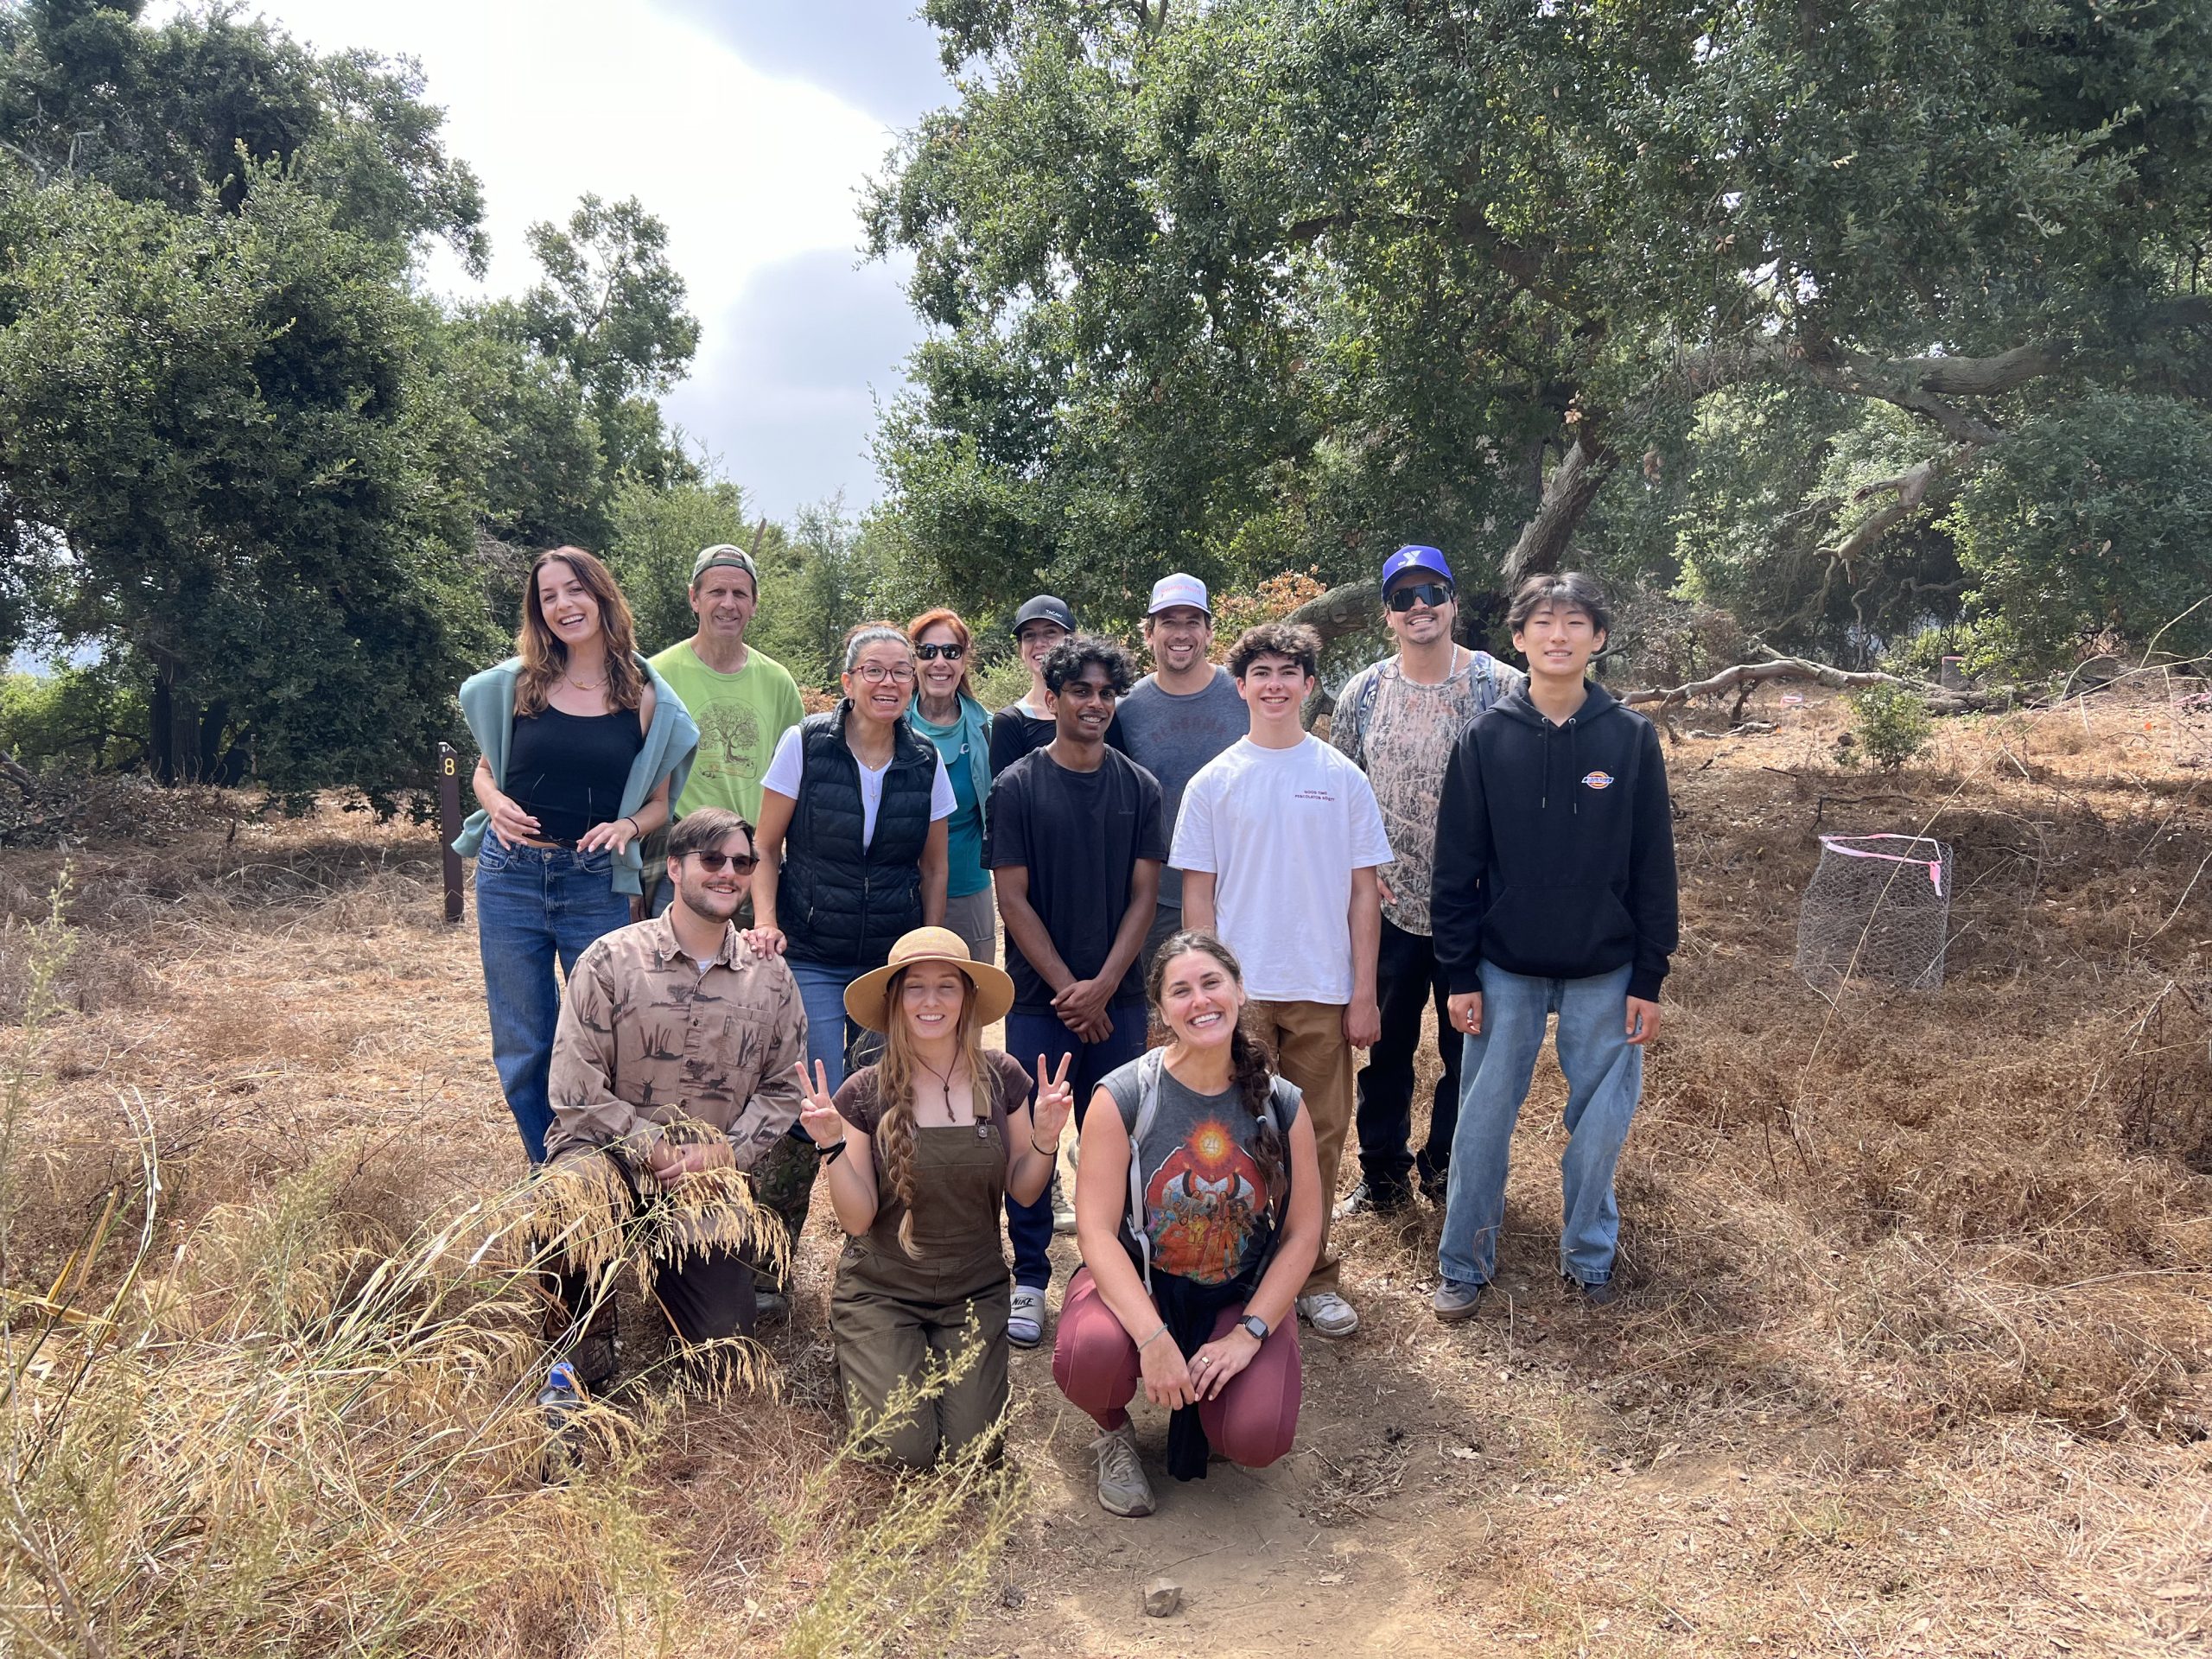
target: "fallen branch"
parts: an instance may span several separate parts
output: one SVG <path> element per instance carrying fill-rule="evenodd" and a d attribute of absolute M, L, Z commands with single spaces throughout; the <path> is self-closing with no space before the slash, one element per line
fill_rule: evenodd
<path fill-rule="evenodd" d="M 1884 684 L 1898 686 L 1917 696 L 1933 714 L 1958 714 L 2021 705 L 2032 700 L 2015 687 L 1986 691 L 1960 691 L 1879 671 L 1851 671 L 1797 658 L 1778 657 L 1768 661 L 1734 665 L 1705 679 L 1675 687 L 1625 692 L 1619 699 L 1625 706 L 1667 709 L 1733 691 L 1738 693 L 1738 708 L 1758 686 L 1772 683 L 1812 683 L 1834 690 L 1851 690 Z"/>

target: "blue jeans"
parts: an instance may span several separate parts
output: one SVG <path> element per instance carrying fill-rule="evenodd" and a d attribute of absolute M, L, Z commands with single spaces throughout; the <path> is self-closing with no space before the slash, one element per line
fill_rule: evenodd
<path fill-rule="evenodd" d="M 1556 1053 L 1569 1090 L 1563 1119 L 1570 1140 L 1561 1160 L 1563 1215 L 1560 1261 L 1564 1274 L 1583 1283 L 1603 1283 L 1611 1276 L 1619 1227 L 1611 1177 L 1641 1092 L 1643 1049 L 1625 1041 L 1625 1003 L 1630 967 L 1582 980 L 1548 979 L 1515 975 L 1485 962 L 1481 964 L 1484 1034 L 1465 1039 L 1459 1116 L 1452 1142 L 1439 1262 L 1445 1278 L 1484 1284 L 1492 1278 L 1502 1224 L 1512 1134 L 1543 1042 L 1548 1014 L 1557 1013 Z"/>
<path fill-rule="evenodd" d="M 503 1091 L 532 1165 L 544 1161 L 546 1136 L 554 1119 L 548 1097 L 548 1076 L 559 1009 L 555 965 L 565 977 L 583 950 L 598 938 L 630 922 L 630 899 L 612 888 L 613 857 L 607 850 L 588 853 L 506 843 L 487 830 L 476 861 L 475 886 L 480 940 L 495 1063 Z"/>
<path fill-rule="evenodd" d="M 1011 1009 L 1005 1020 L 1005 1052 L 1028 1071 L 1034 1071 L 1041 1054 L 1055 1073 L 1065 1057 L 1073 1056 L 1068 1076 L 1077 1126 L 1093 1093 L 1104 1076 L 1144 1053 L 1147 1028 L 1147 1007 L 1141 1000 L 1109 1005 L 1112 1032 L 1103 1042 L 1084 1043 L 1077 1039 L 1051 1009 Z M 1054 1229 L 1050 1185 L 1034 1204 L 1022 1205 L 1009 1194 L 1006 1201 L 1007 1230 L 1014 1254 L 1014 1281 L 1017 1287 L 1044 1289 L 1051 1280 L 1049 1249 Z"/>
<path fill-rule="evenodd" d="M 830 1090 L 833 1095 L 847 1077 L 847 1052 L 861 1029 L 847 1020 L 842 995 L 847 987 L 870 969 L 861 966 L 839 966 L 793 958 L 788 963 L 800 993 L 807 1020 L 807 1067 L 809 1085 L 813 1085 L 815 1064 L 819 1061 L 826 1071 Z M 797 1123 L 792 1126 L 794 1135 L 804 1134 Z"/>

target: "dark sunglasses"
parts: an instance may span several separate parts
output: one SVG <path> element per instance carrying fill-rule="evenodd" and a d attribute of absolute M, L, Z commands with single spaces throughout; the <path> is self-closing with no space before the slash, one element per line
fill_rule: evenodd
<path fill-rule="evenodd" d="M 728 855 L 717 850 L 703 850 L 690 854 L 708 874 L 718 874 L 727 866 L 741 875 L 749 874 L 759 864 L 758 855 L 753 854 Z"/>
<path fill-rule="evenodd" d="M 1388 607 L 1395 613 L 1405 613 L 1417 604 L 1424 604 L 1433 607 L 1443 605 L 1453 597 L 1453 589 L 1449 584 L 1440 582 L 1421 582 L 1396 587 L 1389 594 L 1387 601 Z"/>
<path fill-rule="evenodd" d="M 950 662 L 960 661 L 964 654 L 964 647 L 957 644 L 921 644 L 915 647 L 917 656 L 923 661 L 942 659 Z"/>

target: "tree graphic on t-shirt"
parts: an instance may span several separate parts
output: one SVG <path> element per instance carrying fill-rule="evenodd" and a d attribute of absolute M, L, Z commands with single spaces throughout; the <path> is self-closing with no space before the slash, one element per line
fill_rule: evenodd
<path fill-rule="evenodd" d="M 733 775 L 742 777 L 759 768 L 760 722 L 756 712 L 746 703 L 730 702 L 709 705 L 696 715 L 701 735 L 694 769 L 709 779 L 721 779 Z"/>

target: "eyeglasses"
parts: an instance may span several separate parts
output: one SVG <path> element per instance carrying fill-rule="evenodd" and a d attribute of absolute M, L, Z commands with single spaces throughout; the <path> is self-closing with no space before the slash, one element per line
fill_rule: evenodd
<path fill-rule="evenodd" d="M 1391 611 L 1401 613 L 1408 612 L 1417 604 L 1439 607 L 1449 601 L 1453 596 L 1453 589 L 1449 584 L 1441 582 L 1421 582 L 1395 587 L 1388 596 L 1387 604 Z"/>
<path fill-rule="evenodd" d="M 880 684 L 887 680 L 896 684 L 910 686 L 916 682 L 916 671 L 911 665 L 902 664 L 888 666 L 873 662 L 859 664 L 852 671 L 865 683 L 873 685 Z"/>
<path fill-rule="evenodd" d="M 941 659 L 950 662 L 959 662 L 964 655 L 964 648 L 957 644 L 941 644 L 925 643 L 916 646 L 916 654 L 924 662 Z"/>
<path fill-rule="evenodd" d="M 716 850 L 705 850 L 691 853 L 689 856 L 695 858 L 708 874 L 719 874 L 726 866 L 740 875 L 747 875 L 753 872 L 760 861 L 758 856 L 752 853 L 731 855 Z"/>

